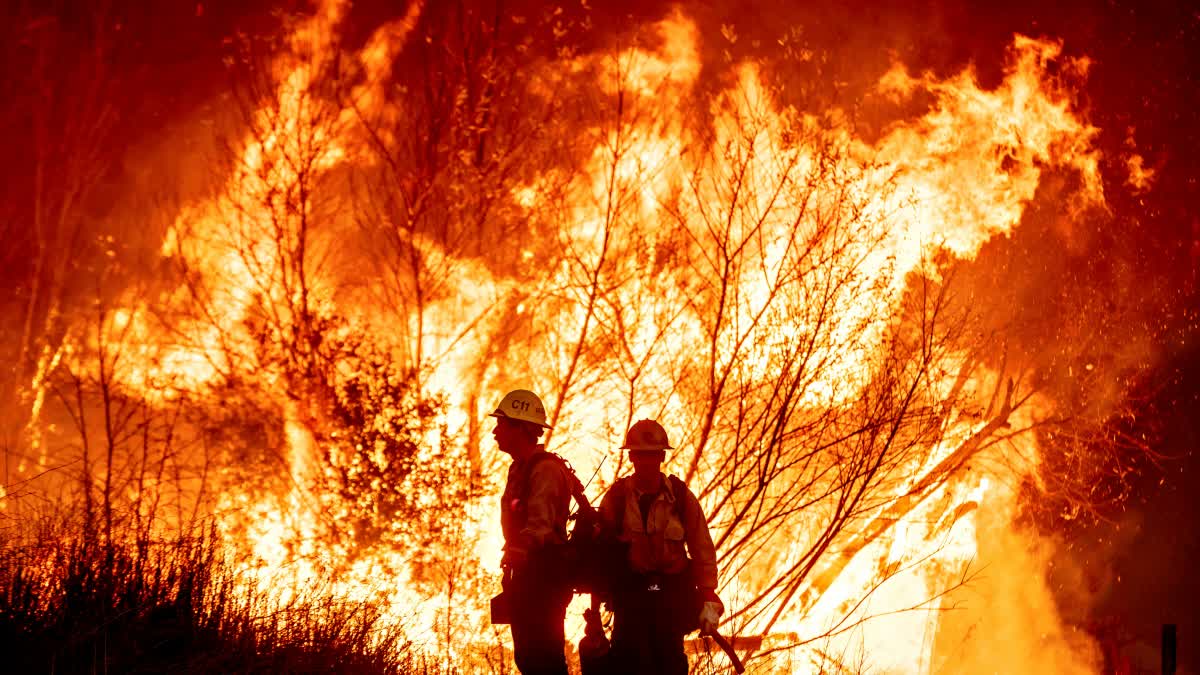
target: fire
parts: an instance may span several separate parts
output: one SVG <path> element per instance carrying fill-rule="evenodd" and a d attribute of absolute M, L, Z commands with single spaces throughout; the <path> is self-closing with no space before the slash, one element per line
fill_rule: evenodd
<path fill-rule="evenodd" d="M 388 84 L 427 8 L 418 2 L 352 53 L 335 39 L 350 3 L 329 1 L 293 31 L 290 51 L 270 63 L 273 90 L 257 99 L 219 195 L 181 209 L 162 246 L 162 255 L 187 271 L 186 282 L 160 298 L 128 299 L 106 325 L 136 347 L 122 384 L 150 395 L 156 382 L 171 381 L 173 390 L 212 396 L 226 379 L 250 379 L 278 420 L 287 473 L 275 492 L 227 486 L 216 509 L 247 584 L 286 601 L 314 589 L 376 605 L 449 662 L 471 667 L 491 646 L 483 610 L 501 547 L 493 504 L 500 467 L 483 415 L 506 388 L 537 389 L 552 407 L 550 447 L 570 459 L 595 496 L 622 471 L 614 440 L 639 416 L 663 419 L 679 451 L 670 461 L 701 496 L 723 548 L 721 592 L 730 607 L 729 630 L 763 637 L 759 669 L 802 669 L 836 654 L 893 672 L 984 672 L 988 642 L 945 618 L 972 583 L 995 592 L 1025 573 L 1038 612 L 1019 621 L 979 611 L 1012 644 L 1024 645 L 1022 669 L 1063 671 L 1066 655 L 1088 657 L 1088 647 L 1067 641 L 1041 578 L 1044 551 L 1010 528 L 1017 501 L 1012 476 L 1035 472 L 1038 450 L 1030 432 L 998 440 L 1001 428 L 1029 430 L 1053 403 L 1005 390 L 1009 373 L 991 371 L 942 322 L 945 260 L 968 261 L 1019 223 L 1048 173 L 1072 175 L 1071 214 L 1104 208 L 1095 129 L 1076 111 L 1074 81 L 1086 76 L 1087 60 L 1064 58 L 1059 43 L 1015 36 L 1000 85 L 984 90 L 970 69 L 944 80 L 896 65 L 880 77 L 874 94 L 898 103 L 927 94 L 929 109 L 864 140 L 843 110 L 801 111 L 776 99 L 762 64 L 740 63 L 721 92 L 703 97 L 700 30 L 681 12 L 652 27 L 650 43 L 538 61 L 527 84 L 531 108 L 590 104 L 554 162 L 514 158 L 511 181 L 487 184 L 482 140 L 444 160 L 479 180 L 421 211 L 444 186 L 432 177 L 422 191 L 396 180 L 406 204 L 364 213 L 360 203 L 379 196 L 359 187 L 391 169 L 382 149 L 406 148 L 396 127 L 416 115 Z M 364 535 L 320 490 L 340 443 L 321 407 L 355 371 L 345 360 L 325 368 L 322 349 L 360 339 L 412 368 L 414 389 L 444 397 L 445 411 L 425 430 L 415 472 L 462 452 L 471 463 L 460 519 L 418 565 L 413 550 L 358 542 Z M 465 236 L 454 209 L 485 192 L 500 203 Z M 354 64 L 356 78 L 342 97 L 315 93 L 339 58 Z M 1017 554 L 1031 569 L 1001 569 L 999 582 L 974 581 L 978 563 Z M 390 268 L 377 261 L 380 232 L 393 234 L 404 259 Z M 153 302 L 179 317 L 169 333 L 149 318 Z M 396 300 L 386 309 L 382 289 L 396 270 L 414 275 L 395 283 Z M 385 468 L 395 459 L 382 447 L 357 449 Z M 1130 180 L 1141 186 L 1154 176 L 1130 159 Z M 263 341 L 287 342 L 283 355 L 266 358 Z M 442 217 L 452 224 L 422 231 L 420 219 Z M 967 657 L 955 657 L 949 640 L 968 643 Z M 419 507 L 433 509 L 431 494 L 413 496 Z M 672 105 L 708 106 L 693 117 Z M 842 511 L 848 494 L 866 496 Z"/>

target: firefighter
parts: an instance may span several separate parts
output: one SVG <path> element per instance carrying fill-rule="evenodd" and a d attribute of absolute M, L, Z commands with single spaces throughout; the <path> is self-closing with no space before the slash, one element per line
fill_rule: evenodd
<path fill-rule="evenodd" d="M 626 547 L 626 569 L 617 575 L 608 601 L 615 618 L 609 661 L 610 673 L 686 675 L 689 666 L 683 647 L 683 636 L 699 627 L 704 632 L 714 631 L 724 608 L 716 593 L 717 573 L 715 550 L 705 516 L 695 495 L 677 478 L 660 472 L 669 446 L 666 430 L 655 420 L 639 420 L 629 429 L 622 450 L 628 450 L 634 473 L 617 481 L 601 501 L 600 516 L 603 531 Z"/>
<path fill-rule="evenodd" d="M 568 675 L 564 650 L 564 618 L 572 593 L 557 553 L 566 541 L 566 527 L 571 496 L 571 479 L 561 461 L 542 461 L 547 453 L 539 440 L 548 426 L 542 401 L 530 390 L 515 390 L 506 394 L 491 416 L 497 418 L 493 433 L 500 450 L 512 457 L 501 505 L 501 523 L 505 542 L 502 562 L 504 591 L 493 603 L 493 623 L 510 623 L 516 664 L 522 675 Z"/>

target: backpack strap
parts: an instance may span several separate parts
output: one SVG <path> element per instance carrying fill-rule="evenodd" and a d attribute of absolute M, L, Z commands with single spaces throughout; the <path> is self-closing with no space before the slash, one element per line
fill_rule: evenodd
<path fill-rule="evenodd" d="M 683 513 L 683 507 L 681 503 L 681 495 L 688 494 L 688 489 L 682 480 L 673 474 L 668 475 L 668 483 L 670 483 L 675 502 L 677 513 L 682 519 Z"/>
<path fill-rule="evenodd" d="M 535 455 L 526 469 L 522 486 L 522 500 L 524 501 L 528 496 L 529 485 L 533 470 L 544 458 L 554 458 L 564 468 L 569 478 L 571 494 L 578 507 L 578 512 L 571 515 L 569 519 L 574 518 L 580 514 L 592 514 L 596 511 L 586 496 L 583 485 L 570 464 L 566 459 L 556 453 L 544 451 Z"/>
<path fill-rule="evenodd" d="M 686 507 L 684 497 L 690 493 L 685 483 L 679 478 L 673 474 L 669 474 L 667 479 L 671 486 L 672 492 L 674 498 L 673 509 L 680 523 L 684 527 L 685 533 L 687 528 Z"/>

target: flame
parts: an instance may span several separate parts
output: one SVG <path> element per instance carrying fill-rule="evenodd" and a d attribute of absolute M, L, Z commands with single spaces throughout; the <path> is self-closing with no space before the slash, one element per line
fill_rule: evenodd
<path fill-rule="evenodd" d="M 390 618 L 463 665 L 486 646 L 483 584 L 465 597 L 430 593 L 414 575 L 407 551 L 323 549 L 321 510 L 311 492 L 323 440 L 283 374 L 256 361 L 251 325 L 264 320 L 295 327 L 304 312 L 335 307 L 356 330 L 385 336 L 422 321 L 416 345 L 389 345 L 418 354 L 422 388 L 446 395 L 445 438 L 472 447 L 478 472 L 499 466 L 479 420 L 505 389 L 524 385 L 544 392 L 555 426 L 551 443 L 600 489 L 616 478 L 615 440 L 633 418 L 665 419 L 680 452 L 673 466 L 701 486 L 713 481 L 721 461 L 685 459 L 693 449 L 736 451 L 740 419 L 772 376 L 786 369 L 807 336 L 820 336 L 805 357 L 822 368 L 803 386 L 798 411 L 845 409 L 864 397 L 881 368 L 915 277 L 939 280 L 938 254 L 967 260 L 1018 224 L 1048 171 L 1077 176 L 1070 212 L 1105 207 L 1094 129 L 1075 111 L 1073 89 L 1049 68 L 1083 77 L 1087 61 L 1064 59 L 1059 43 L 1016 36 L 1000 86 L 983 90 L 970 69 L 944 80 L 895 65 L 877 81 L 876 94 L 899 103 L 927 93 L 929 109 L 872 140 L 859 138 L 845 111 L 802 112 L 775 100 L 759 65 L 743 63 L 707 111 L 711 122 L 698 126 L 662 102 L 696 100 L 702 74 L 699 30 L 680 12 L 654 26 L 658 48 L 631 47 L 544 63 L 547 78 L 594 77 L 591 95 L 604 111 L 576 131 L 581 168 L 533 167 L 506 191 L 514 213 L 553 241 L 521 248 L 512 261 L 459 251 L 437 237 L 414 234 L 408 243 L 423 263 L 445 270 L 447 294 L 428 298 L 418 318 L 393 316 L 376 306 L 369 291 L 348 290 L 339 275 L 370 274 L 324 269 L 294 251 L 307 244 L 312 260 L 332 256 L 350 229 L 337 209 L 318 213 L 288 201 L 288 185 L 354 195 L 338 178 L 341 170 L 378 165 L 356 119 L 402 120 L 407 111 L 387 98 L 385 84 L 424 10 L 418 1 L 402 19 L 380 27 L 353 57 L 363 72 L 346 103 L 312 95 L 324 63 L 341 55 L 334 36 L 350 3 L 327 1 L 291 35 L 292 52 L 271 64 L 275 88 L 256 111 L 220 195 L 182 209 L 162 246 L 163 255 L 194 272 L 206 305 L 200 314 L 185 311 L 196 297 L 181 286 L 164 302 L 183 317 L 169 337 L 149 319 L 149 300 L 133 300 L 112 315 L 107 331 L 129 333 L 138 365 L 122 373 L 126 385 L 148 391 L 165 379 L 182 391 L 204 391 L 233 371 L 254 373 L 280 410 L 288 457 L 288 490 L 269 496 L 231 489 L 219 505 L 248 583 L 286 600 L 314 587 L 388 608 Z M 891 467 L 880 487 L 880 504 L 859 514 L 864 527 L 838 539 L 827 564 L 774 620 L 751 616 L 735 627 L 785 647 L 762 662 L 784 668 L 864 651 L 873 668 L 916 673 L 994 668 L 977 658 L 992 641 L 975 639 L 971 654 L 955 662 L 945 646 L 956 628 L 943 622 L 963 576 L 980 557 L 997 561 L 1029 542 L 1008 528 L 1017 499 L 1011 484 L 985 470 L 953 471 L 932 488 L 922 487 L 953 453 L 988 423 L 973 411 L 1002 377 L 978 367 L 964 384 L 951 375 L 967 370 L 968 354 L 940 353 L 928 386 L 936 400 L 967 392 L 943 415 L 938 440 Z M 789 534 L 721 584 L 732 608 L 761 591 L 764 577 L 800 562 L 828 513 L 824 504 L 788 521 Z M 1024 670 L 1054 670 L 1085 646 L 1067 644 L 1042 580 L 1028 586 L 1040 605 L 1026 624 L 1004 623 L 1008 644 L 1023 644 Z M 465 514 L 459 555 L 494 573 L 501 543 L 491 494 L 474 495 Z M 831 313 L 815 311 L 796 266 L 839 256 L 854 263 L 827 289 Z M 710 436 L 702 435 L 706 366 L 732 383 L 713 406 Z M 863 535 L 871 521 L 920 488 L 922 497 L 877 536 Z M 1036 400 L 1012 415 L 1012 426 L 1031 425 L 1040 405 Z M 1019 455 L 1036 459 L 1034 442 L 1025 436 Z M 828 224 L 851 221 L 859 227 L 829 234 Z M 449 452 L 431 439 L 425 460 Z M 1153 179 L 1137 159 L 1138 182 Z M 1039 570 L 1036 551 L 1021 559 Z M 1025 572 L 1004 568 L 1006 581 Z M 722 515 L 713 524 L 737 528 Z"/>
<path fill-rule="evenodd" d="M 1145 159 L 1140 155 L 1135 153 L 1130 155 L 1126 160 L 1126 165 L 1128 173 L 1127 184 L 1133 188 L 1136 192 L 1144 192 L 1150 189 L 1154 182 L 1157 176 L 1157 171 L 1144 165 Z"/>

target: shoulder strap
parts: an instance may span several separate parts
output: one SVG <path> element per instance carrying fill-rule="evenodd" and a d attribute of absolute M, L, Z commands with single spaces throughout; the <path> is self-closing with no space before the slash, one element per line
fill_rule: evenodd
<path fill-rule="evenodd" d="M 556 453 L 547 452 L 539 453 L 533 457 L 526 471 L 523 489 L 527 494 L 530 479 L 534 468 L 544 458 L 552 458 L 558 461 L 569 477 L 571 493 L 581 512 L 592 513 L 594 509 L 587 498 L 582 483 L 568 461 Z"/>
<path fill-rule="evenodd" d="M 682 480 L 673 474 L 669 474 L 668 479 L 672 488 L 672 492 L 678 502 L 679 499 L 679 494 L 687 492 L 687 488 Z"/>
<path fill-rule="evenodd" d="M 668 476 L 674 497 L 674 511 L 685 531 L 687 533 L 687 524 L 686 511 L 687 505 L 684 500 L 690 492 L 685 483 L 679 478 L 673 474 Z M 691 560 L 691 555 L 688 555 L 689 565 Z"/>
<path fill-rule="evenodd" d="M 684 481 L 673 474 L 668 476 L 674 498 L 675 510 L 681 521 L 686 527 L 686 521 L 684 514 L 685 505 L 683 500 L 685 495 L 689 492 Z"/>

